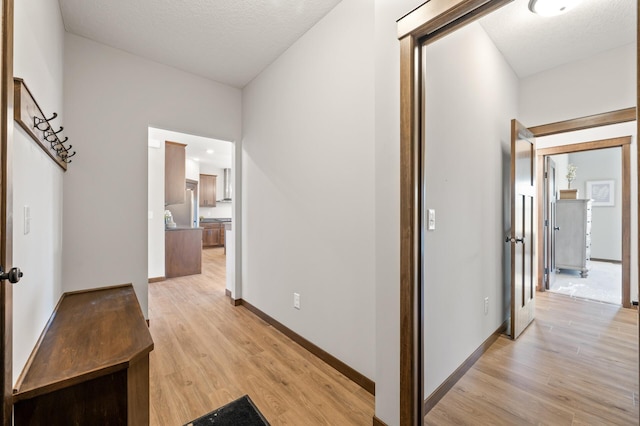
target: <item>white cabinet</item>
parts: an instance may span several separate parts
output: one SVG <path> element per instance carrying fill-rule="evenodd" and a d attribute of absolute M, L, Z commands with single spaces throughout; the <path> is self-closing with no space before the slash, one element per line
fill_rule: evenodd
<path fill-rule="evenodd" d="M 565 269 L 576 270 L 580 271 L 583 278 L 587 276 L 589 268 L 591 237 L 591 200 L 580 199 L 574 200 L 565 199 L 556 201 L 556 254 L 555 265 L 558 270 Z"/>

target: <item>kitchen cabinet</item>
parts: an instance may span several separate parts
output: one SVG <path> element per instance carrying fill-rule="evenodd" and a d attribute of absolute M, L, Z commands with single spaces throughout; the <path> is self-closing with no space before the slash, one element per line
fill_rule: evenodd
<path fill-rule="evenodd" d="M 197 274 L 201 274 L 201 262 L 203 233 L 201 228 L 183 228 L 181 229 L 169 229 L 165 231 L 165 276 L 169 278 Z"/>
<path fill-rule="evenodd" d="M 203 229 L 203 247 L 215 247 L 224 245 L 225 232 L 223 223 L 213 222 L 200 222 L 200 225 Z"/>
<path fill-rule="evenodd" d="M 200 196 L 199 207 L 216 207 L 216 192 L 217 176 L 215 175 L 200 174 Z"/>
<path fill-rule="evenodd" d="M 591 234 L 591 216 L 592 204 L 591 200 L 581 199 L 574 200 L 564 199 L 556 201 L 556 257 L 555 264 L 557 269 L 567 269 L 580 271 L 582 278 L 587 277 L 589 268 L 588 262 L 590 258 Z"/>
<path fill-rule="evenodd" d="M 165 144 L 165 205 L 181 204 L 185 203 L 186 167 L 186 145 L 181 143 L 166 141 Z"/>

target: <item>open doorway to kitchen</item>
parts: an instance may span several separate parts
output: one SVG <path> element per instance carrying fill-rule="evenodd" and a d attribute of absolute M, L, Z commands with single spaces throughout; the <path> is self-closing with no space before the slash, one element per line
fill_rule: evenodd
<path fill-rule="evenodd" d="M 225 293 L 229 295 L 233 286 L 234 267 L 233 204 L 233 143 L 215 139 L 149 127 L 148 139 L 148 282 L 160 282 L 168 278 L 187 279 L 200 276 L 207 281 L 215 282 L 215 289 L 226 289 Z M 180 244 L 189 244 L 187 248 L 173 246 L 176 241 Z"/>

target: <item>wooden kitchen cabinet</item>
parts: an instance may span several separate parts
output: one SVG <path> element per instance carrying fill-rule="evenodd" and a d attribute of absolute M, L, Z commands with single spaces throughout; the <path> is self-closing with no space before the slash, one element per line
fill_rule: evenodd
<path fill-rule="evenodd" d="M 165 231 L 165 276 L 169 278 L 197 274 L 201 274 L 201 264 L 203 232 L 198 228 L 185 228 L 181 229 L 169 229 Z"/>
<path fill-rule="evenodd" d="M 215 223 L 201 222 L 199 226 L 203 228 L 203 247 L 209 247 L 224 246 L 224 223 Z"/>
<path fill-rule="evenodd" d="M 199 207 L 216 207 L 216 190 L 217 176 L 215 175 L 200 174 L 200 196 Z"/>
<path fill-rule="evenodd" d="M 186 145 L 181 143 L 166 141 L 165 144 L 165 205 L 179 204 L 183 204 L 185 200 L 186 170 Z"/>

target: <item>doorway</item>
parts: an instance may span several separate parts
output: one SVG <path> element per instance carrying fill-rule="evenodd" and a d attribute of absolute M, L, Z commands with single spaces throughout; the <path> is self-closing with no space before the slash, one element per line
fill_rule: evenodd
<path fill-rule="evenodd" d="M 550 290 L 581 297 L 619 304 L 626 308 L 631 308 L 630 223 L 631 219 L 630 168 L 630 154 L 631 136 L 539 149 L 537 153 L 539 170 L 545 170 L 538 177 L 539 199 L 544 201 L 538 207 L 539 250 L 538 273 L 538 291 Z M 582 165 L 581 176 L 574 184 L 574 189 L 561 198 L 555 190 L 566 177 L 570 161 Z M 607 194 L 607 200 L 587 201 L 599 195 L 592 193 L 594 182 L 611 192 Z M 607 290 L 617 273 L 619 277 L 618 288 Z"/>
<path fill-rule="evenodd" d="M 179 141 L 185 145 L 185 186 L 188 202 L 181 206 L 170 206 L 175 219 L 180 218 L 180 226 L 193 228 L 204 227 L 203 236 L 215 233 L 214 255 L 218 252 L 228 260 L 222 262 L 229 277 L 235 278 L 236 260 L 234 244 L 235 234 L 229 235 L 225 228 L 226 223 L 230 224 L 235 214 L 235 198 L 225 197 L 225 183 L 231 185 L 235 183 L 234 175 L 235 167 L 234 143 L 226 141 L 184 133 L 149 127 L 148 160 L 148 274 L 149 282 L 157 282 L 165 280 L 165 228 L 163 218 L 163 213 L 167 207 L 164 203 L 164 177 L 165 165 L 164 140 Z M 235 281 L 231 279 L 226 282 L 228 293 L 234 291 Z M 206 263 L 209 258 L 203 250 L 202 261 Z M 215 226 L 214 231 L 207 228 L 211 226 Z M 225 247 L 230 249 L 224 253 Z"/>
<path fill-rule="evenodd" d="M 423 205 L 424 190 L 422 180 L 426 167 L 423 161 L 425 130 L 424 111 L 432 105 L 440 107 L 432 102 L 424 103 L 421 98 L 425 82 L 424 71 L 425 61 L 420 48 L 427 40 L 432 41 L 453 33 L 479 16 L 489 13 L 509 2 L 505 1 L 491 1 L 480 4 L 466 1 L 440 2 L 435 1 L 426 3 L 399 21 L 398 29 L 400 41 L 401 61 L 401 162 L 402 166 L 401 181 L 401 321 L 402 326 L 401 341 L 401 424 L 417 424 L 421 421 L 420 392 L 422 386 L 423 372 L 422 340 L 425 312 L 421 302 L 424 292 L 421 281 L 424 272 L 420 259 L 424 246 L 423 236 L 426 227 Z M 474 69 L 473 77 L 477 76 L 474 68 L 466 68 L 460 75 L 472 75 L 467 69 Z M 531 120 L 530 122 L 545 122 L 545 120 Z M 629 104 L 637 103 L 635 98 Z"/>
<path fill-rule="evenodd" d="M 622 305 L 622 268 L 630 265 L 622 265 L 622 193 L 621 189 L 622 163 L 621 147 L 602 149 L 545 156 L 544 163 L 544 228 L 538 231 L 544 233 L 544 263 L 542 291 L 550 291 L 574 297 Z M 607 199 L 605 201 L 592 201 L 593 196 Z M 593 194 L 594 185 L 598 186 L 599 191 Z"/>

